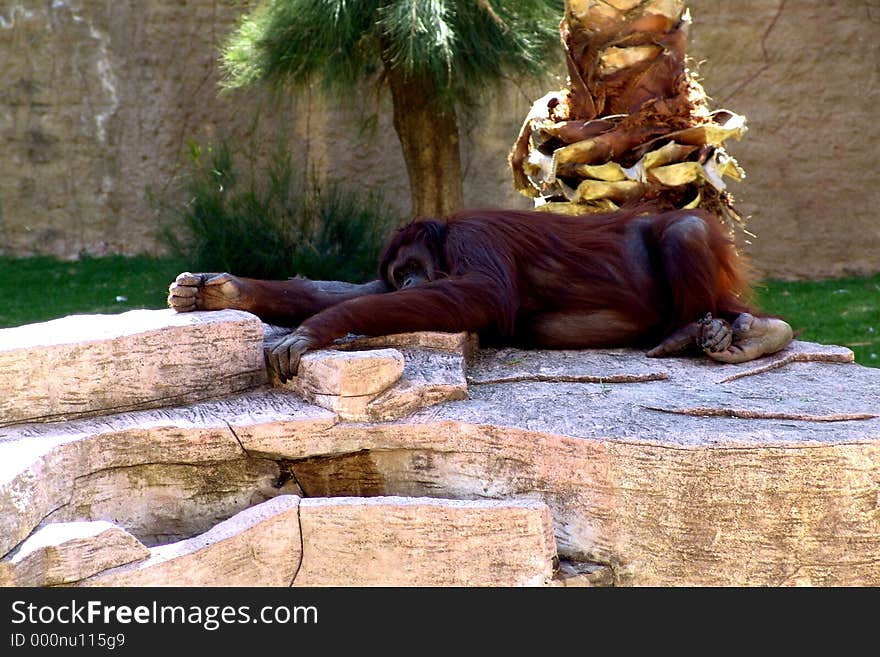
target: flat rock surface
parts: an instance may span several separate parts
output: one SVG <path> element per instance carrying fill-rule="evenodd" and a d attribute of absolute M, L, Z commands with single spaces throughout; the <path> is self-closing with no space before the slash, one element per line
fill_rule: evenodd
<path fill-rule="evenodd" d="M 262 325 L 254 315 L 231 310 L 208 313 L 176 313 L 171 310 L 135 310 L 115 315 L 74 315 L 42 323 L 0 330 L 0 426 L 36 420 L 48 421 L 184 403 L 249 389 L 266 381 L 262 349 Z"/>
<path fill-rule="evenodd" d="M 778 354 L 741 365 L 723 365 L 703 358 L 649 359 L 636 350 L 547 351 L 481 350 L 468 366 L 466 397 L 441 402 L 394 421 L 353 422 L 306 402 L 290 392 L 266 387 L 188 406 L 50 423 L 0 427 L 0 552 L 6 554 L 44 520 L 116 520 L 149 546 L 169 537 L 188 537 L 267 498 L 289 492 L 307 497 L 394 496 L 541 502 L 550 509 L 558 555 L 574 563 L 595 563 L 610 569 L 598 579 L 619 584 L 880 584 L 880 518 L 876 507 L 880 482 L 880 370 L 854 365 L 848 349 L 797 342 Z M 460 353 L 404 346 L 401 352 L 429 383 L 433 372 L 462 366 Z M 194 519 L 185 528 L 146 512 L 158 507 L 161 490 L 174 490 L 172 511 Z M 124 501 L 130 490 L 143 491 L 142 504 L 113 503 L 114 496 Z"/>
<path fill-rule="evenodd" d="M 381 497 L 368 499 L 354 498 L 303 499 L 300 506 L 303 561 L 294 583 L 299 586 L 540 586 L 551 582 L 556 553 L 549 510 L 544 504 L 534 501 L 456 501 L 420 498 Z"/>
<path fill-rule="evenodd" d="M 472 357 L 476 348 L 476 337 L 465 333 L 419 332 L 374 337 L 349 336 L 336 342 L 333 347 L 306 353 L 300 363 L 298 376 L 283 384 L 274 376 L 270 377 L 272 385 L 291 391 L 310 402 L 332 411 L 343 421 L 386 421 L 403 417 L 419 409 L 443 402 L 467 398 L 466 361 Z M 288 331 L 268 324 L 265 328 L 265 344 L 270 348 Z"/>
<path fill-rule="evenodd" d="M 797 342 L 781 354 L 738 366 L 722 365 L 703 359 L 649 359 L 634 351 L 502 354 L 504 368 L 545 355 L 553 373 L 534 381 L 528 370 L 485 380 L 514 379 L 510 382 L 470 384 L 468 399 L 424 409 L 402 420 L 381 425 L 339 424 L 320 434 L 299 435 L 295 441 L 277 435 L 271 448 L 259 431 L 242 438 L 246 449 L 252 437 L 266 450 L 292 457 L 294 474 L 306 495 L 431 495 L 468 498 L 541 498 L 551 507 L 560 557 L 609 565 L 615 584 L 666 585 L 680 583 L 708 585 L 752 584 L 873 585 L 880 583 L 880 516 L 877 504 L 880 472 L 880 370 L 852 364 L 849 350 Z M 476 378 L 499 365 L 490 351 L 469 370 Z M 650 376 L 625 383 L 606 383 L 613 373 L 622 382 L 632 373 Z"/>
<path fill-rule="evenodd" d="M 589 358 L 584 358 L 584 352 L 577 350 L 550 350 L 528 351 L 512 348 L 499 349 L 484 349 L 477 353 L 468 367 L 467 378 L 469 384 L 509 383 L 527 381 L 535 382 L 622 383 L 633 383 L 669 379 L 668 368 L 660 360 L 641 357 L 641 353 L 625 349 L 593 351 Z"/>
<path fill-rule="evenodd" d="M 152 495 L 162 495 L 163 485 L 176 481 L 177 488 L 167 490 L 166 501 L 195 506 L 195 518 L 174 519 L 171 507 L 163 511 L 171 523 L 180 527 L 183 520 L 206 523 L 220 515 L 246 507 L 255 491 L 224 490 L 224 486 L 248 482 L 260 488 L 259 496 L 273 492 L 272 485 L 281 472 L 274 462 L 252 463 L 237 437 L 235 426 L 263 428 L 269 433 L 283 420 L 283 432 L 322 431 L 336 422 L 333 413 L 311 405 L 289 393 L 266 389 L 227 398 L 183 407 L 132 412 L 52 423 L 34 423 L 0 428 L 0 555 L 8 552 L 51 512 L 59 520 L 73 509 L 98 506 L 106 510 L 128 506 L 127 516 L 141 528 L 163 524 L 155 521 L 163 514 L 161 507 L 151 508 Z M 145 486 L 138 496 L 127 498 L 125 493 L 106 488 L 105 482 Z M 205 503 L 212 490 L 223 495 L 214 497 L 223 510 Z M 100 499 L 85 499 L 88 491 L 103 491 Z M 90 509 L 86 517 L 64 519 L 95 520 Z M 191 493 L 184 497 L 180 493 L 186 482 Z M 153 543 L 157 532 L 150 530 Z"/>
<path fill-rule="evenodd" d="M 152 548 L 143 561 L 103 572 L 81 582 L 81 586 L 290 586 L 301 561 L 301 539 L 298 516 L 299 497 L 290 495 L 283 495 L 244 510 L 196 537 Z"/>
<path fill-rule="evenodd" d="M 413 422 L 452 420 L 504 426 L 568 436 L 622 441 L 641 440 L 683 445 L 752 443 L 756 444 L 830 442 L 859 439 L 880 429 L 880 370 L 850 364 L 851 353 L 848 349 L 797 342 L 779 354 L 740 365 L 722 365 L 707 359 L 651 359 L 634 350 L 587 352 L 518 352 L 511 350 L 482 354 L 470 371 L 469 401 L 425 410 L 408 419 Z M 522 365 L 531 361 L 542 364 L 529 370 Z"/>
<path fill-rule="evenodd" d="M 114 524 L 104 521 L 90 522 L 49 523 L 35 531 L 14 553 L 0 561 L 0 586 L 48 586 L 72 583 L 104 570 L 143 559 L 149 555 L 149 550 L 132 535 Z"/>

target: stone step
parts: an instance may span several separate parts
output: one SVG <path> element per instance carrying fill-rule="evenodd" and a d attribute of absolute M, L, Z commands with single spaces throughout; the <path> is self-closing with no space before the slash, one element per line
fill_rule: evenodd
<path fill-rule="evenodd" d="M 263 386 L 209 401 L 61 421 L 22 423 L 0 427 L 0 556 L 25 563 L 22 543 L 49 523 L 108 521 L 130 533 L 149 549 L 193 539 L 250 508 L 288 494 L 310 498 L 399 496 L 473 500 L 540 501 L 552 511 L 558 555 L 569 562 L 611 566 L 613 573 L 573 572 L 560 579 L 575 582 L 659 585 L 801 584 L 880 585 L 880 517 L 877 513 L 877 486 L 880 479 L 880 370 L 856 366 L 848 349 L 797 342 L 778 354 L 749 363 L 728 366 L 701 359 L 649 359 L 636 350 L 534 351 L 484 349 L 472 357 L 465 372 L 467 336 L 445 336 L 449 349 L 421 335 L 342 343 L 340 349 L 352 349 L 350 363 L 331 350 L 307 355 L 330 375 L 310 379 L 315 396 L 340 397 L 328 411 L 285 389 Z M 384 360 L 391 373 L 372 389 L 351 373 L 361 371 L 365 347 L 388 350 Z M 87 362 L 120 336 L 107 342 L 79 340 L 85 346 L 68 354 Z M 174 352 L 192 376 L 206 377 L 200 358 Z M 95 389 L 123 375 L 100 369 Z M 182 340 L 183 350 L 204 348 L 202 341 Z M 216 394 L 213 381 L 200 383 L 203 394 Z M 218 313 L 193 314 L 200 326 Z M 14 392 L 3 369 L 7 398 Z M 139 348 L 116 343 L 122 354 Z M 453 381 L 454 395 L 438 394 Z M 416 364 L 421 375 L 407 373 Z"/>
<path fill-rule="evenodd" d="M 87 586 L 539 586 L 551 583 L 556 556 L 550 512 L 544 504 L 534 501 L 464 501 L 401 497 L 309 499 L 285 494 L 244 510 L 195 537 L 149 549 L 124 530 L 108 522 L 46 524 L 8 558 L 0 562 L 0 586 L 42 586 L 60 584 Z"/>
<path fill-rule="evenodd" d="M 136 409 L 169 406 L 223 395 L 251 388 L 266 381 L 263 352 L 263 325 L 255 316 L 238 311 L 181 314 L 170 310 L 135 310 L 115 315 L 74 315 L 42 323 L 0 330 L 0 426 L 32 421 L 53 421 Z"/>
<path fill-rule="evenodd" d="M 78 583 L 81 586 L 290 586 L 302 559 L 301 536 L 298 518 L 300 497 L 292 495 L 283 495 L 243 510 L 198 536 L 151 548 L 144 560 L 101 572 Z"/>
<path fill-rule="evenodd" d="M 300 492 L 293 481 L 281 481 L 285 476 L 280 462 L 243 450 L 234 427 L 265 428 L 272 436 L 277 428 L 292 436 L 301 431 L 322 431 L 337 422 L 333 414 L 283 391 L 262 390 L 220 400 L 198 403 L 190 406 L 132 412 L 53 423 L 38 423 L 0 428 L 0 556 L 7 553 L 45 519 L 59 521 L 108 520 L 119 523 L 148 544 L 158 544 L 204 532 L 218 522 L 252 505 L 285 492 Z"/>
<path fill-rule="evenodd" d="M 311 498 L 302 500 L 300 510 L 303 544 L 303 561 L 293 585 L 299 586 L 542 586 L 551 583 L 556 555 L 551 514 L 547 506 L 537 500 L 473 501 L 395 497 L 370 498 Z"/>
<path fill-rule="evenodd" d="M 6 559 L 0 561 L 0 586 L 23 586 L 28 587 L 61 585 L 70 584 L 111 568 L 144 559 L 150 555 L 150 550 L 127 531 L 107 521 L 50 523 L 37 530 Z"/>
<path fill-rule="evenodd" d="M 268 383 L 262 347 L 274 344 L 286 331 L 263 324 L 253 315 L 238 311 L 176 313 L 170 310 L 137 310 L 115 315 L 75 315 L 39 324 L 0 330 L 0 426 L 39 421 L 56 421 L 142 409 L 171 406 L 224 396 Z M 423 407 L 444 401 L 466 398 L 465 359 L 473 348 L 466 335 L 424 332 L 367 339 L 346 339 L 335 348 L 310 352 L 303 357 L 299 376 L 288 383 L 271 382 L 347 419 L 364 421 L 395 419 Z"/>
<path fill-rule="evenodd" d="M 0 428 L 0 554 L 7 554 L 43 522 L 112 521 L 152 546 L 185 540 L 254 505 L 286 493 L 314 498 L 396 496 L 456 499 L 539 500 L 551 508 L 560 556 L 573 561 L 614 565 L 613 582 L 620 584 L 880 584 L 880 519 L 875 510 L 880 467 L 880 371 L 845 362 L 845 350 L 798 343 L 774 360 L 724 367 L 690 359 L 651 360 L 634 351 L 552 352 L 482 351 L 471 367 L 470 399 L 438 405 L 393 422 L 350 423 L 281 389 L 262 389 L 194 405 L 54 423 Z"/>
<path fill-rule="evenodd" d="M 306 353 L 302 358 L 297 377 L 284 384 L 272 379 L 273 385 L 290 391 L 315 404 L 333 411 L 342 419 L 354 421 L 386 421 L 400 418 L 420 409 L 447 401 L 463 400 L 467 397 L 466 364 L 476 349 L 476 338 L 465 333 L 418 332 L 370 338 L 351 338 L 338 341 L 333 348 Z M 278 335 L 273 328 L 267 328 L 266 344 L 270 346 L 276 342 Z"/>

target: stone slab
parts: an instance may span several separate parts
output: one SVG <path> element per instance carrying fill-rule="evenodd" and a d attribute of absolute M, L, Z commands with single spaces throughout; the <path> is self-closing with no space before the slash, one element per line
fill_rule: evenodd
<path fill-rule="evenodd" d="M 56 509 L 73 509 L 74 490 L 104 490 L 90 484 L 108 476 L 98 470 L 129 467 L 141 477 L 158 463 L 208 464 L 211 460 L 264 460 L 276 463 L 278 483 L 289 475 L 305 496 L 399 496 L 478 500 L 539 500 L 551 509 L 559 554 L 566 559 L 609 567 L 614 584 L 775 585 L 779 584 L 880 585 L 880 517 L 876 514 L 880 469 L 880 370 L 852 364 L 849 350 L 797 342 L 780 354 L 741 365 L 724 365 L 701 359 L 647 359 L 641 352 L 623 350 L 505 354 L 502 364 L 534 358 L 553 366 L 536 381 L 528 372 L 471 382 L 468 398 L 424 408 L 403 419 L 385 422 L 348 422 L 282 391 L 265 389 L 188 407 L 45 425 L 0 428 L 0 470 L 8 475 L 0 485 L 0 539 L 9 551 Z M 260 479 L 271 489 L 273 471 Z"/>
<path fill-rule="evenodd" d="M 298 373 L 294 380 L 299 391 L 307 398 L 314 395 L 349 397 L 375 396 L 387 389 L 399 380 L 404 370 L 404 357 L 397 349 L 377 349 L 366 351 L 346 351 L 322 350 L 306 353 L 301 359 Z"/>
<path fill-rule="evenodd" d="M 880 581 L 880 516 L 876 513 L 880 469 L 880 370 L 843 362 L 848 351 L 795 344 L 792 350 L 811 353 L 806 362 L 792 361 L 768 368 L 786 354 L 737 367 L 684 358 L 643 363 L 640 352 L 629 353 L 636 373 L 649 365 L 668 375 L 663 379 L 626 383 L 572 383 L 567 375 L 591 371 L 596 352 L 581 352 L 574 367 L 561 371 L 561 382 L 520 380 L 471 386 L 468 400 L 436 406 L 387 425 L 338 425 L 321 435 L 299 436 L 296 443 L 276 444 L 276 451 L 294 459 L 291 466 L 306 495 L 399 495 L 473 499 L 517 499 L 536 496 L 551 507 L 560 556 L 610 566 L 616 584 L 773 585 L 877 585 Z M 306 449 L 309 458 L 295 459 L 298 449 Z M 749 375 L 730 379 L 738 371 Z"/>
<path fill-rule="evenodd" d="M 68 584 L 88 577 L 104 570 L 146 558 L 150 553 L 149 549 L 129 533 L 113 524 L 105 521 L 89 522 L 50 523 L 37 530 L 12 554 L 0 561 L 0 586 L 20 586 L 35 587 Z"/>
<path fill-rule="evenodd" d="M 334 414 L 306 403 L 293 395 L 268 389 L 190 406 L 134 412 L 60 422 L 0 427 L 0 556 L 9 552 L 51 513 L 58 520 L 93 520 L 97 507 L 112 515 L 106 519 L 115 521 L 117 511 L 141 529 L 148 528 L 149 543 L 160 541 L 163 534 L 203 531 L 219 518 L 250 505 L 253 495 L 268 496 L 285 492 L 293 482 L 275 488 L 282 471 L 277 463 L 246 454 L 236 435 L 236 426 L 252 426 L 271 433 L 275 428 L 295 434 L 306 429 L 320 431 L 336 422 Z M 162 493 L 162 483 L 181 485 L 188 482 L 189 496 L 167 492 L 167 500 L 197 508 L 185 529 L 169 507 L 165 512 L 167 522 L 162 520 L 162 510 L 150 507 Z M 142 493 L 125 498 L 104 485 L 111 481 L 127 490 L 143 486 Z M 250 481 L 252 488 L 238 488 L 222 493 L 234 480 L 239 487 Z M 86 491 L 105 491 L 99 499 L 89 500 Z M 88 505 L 92 510 L 84 517 L 76 517 Z"/>
<path fill-rule="evenodd" d="M 266 382 L 262 345 L 263 335 L 262 324 L 255 316 L 238 311 L 178 313 L 170 310 L 136 310 L 114 315 L 74 315 L 42 323 L 0 330 L 0 426 L 31 421 L 53 421 L 137 409 L 174 405 L 241 391 Z"/>
<path fill-rule="evenodd" d="M 185 540 L 152 548 L 146 560 L 106 571 L 80 582 L 80 586 L 284 586 L 291 584 L 301 561 L 301 543 L 298 518 L 299 497 L 290 495 L 283 495 L 246 509 L 213 527 L 204 534 Z"/>
<path fill-rule="evenodd" d="M 420 409 L 444 402 L 465 399 L 467 395 L 465 368 L 471 342 L 468 334 L 457 334 L 421 332 L 373 338 L 354 338 L 343 341 L 332 349 L 324 349 L 306 353 L 302 358 L 298 375 L 284 384 L 273 377 L 272 384 L 334 413 L 343 421 L 386 421 L 400 418 Z M 274 344 L 281 334 L 277 327 L 267 327 L 266 345 Z M 352 345 L 361 347 L 368 350 L 353 350 Z"/>
<path fill-rule="evenodd" d="M 461 501 L 391 497 L 365 499 L 357 498 L 303 499 L 300 509 L 303 542 L 303 561 L 294 582 L 295 586 L 538 586 L 548 584 L 552 577 L 555 551 L 550 513 L 544 504 L 533 501 Z"/>

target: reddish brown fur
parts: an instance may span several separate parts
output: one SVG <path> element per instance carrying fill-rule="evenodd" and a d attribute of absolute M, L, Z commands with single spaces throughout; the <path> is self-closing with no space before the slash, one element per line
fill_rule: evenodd
<path fill-rule="evenodd" d="M 704 212 L 681 210 L 655 214 L 633 211 L 574 217 L 527 211 L 491 210 L 458 214 L 444 222 L 421 220 L 400 229 L 390 242 L 380 263 L 380 274 L 384 279 L 400 246 L 421 240 L 432 252 L 443 277 L 417 287 L 352 298 L 326 308 L 315 308 L 315 314 L 304 321 L 300 330 L 313 338 L 313 348 L 349 333 L 373 335 L 422 330 L 475 331 L 492 338 L 531 346 L 566 347 L 618 346 L 642 345 L 663 338 L 676 329 L 695 321 L 707 313 L 730 320 L 751 308 L 742 300 L 748 289 L 733 245 L 716 218 Z"/>

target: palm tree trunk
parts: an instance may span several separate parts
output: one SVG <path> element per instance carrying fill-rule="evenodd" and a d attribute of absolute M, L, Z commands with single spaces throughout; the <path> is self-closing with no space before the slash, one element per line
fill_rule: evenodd
<path fill-rule="evenodd" d="M 442 217 L 461 209 L 463 204 L 462 175 L 459 147 L 459 133 L 455 111 L 447 104 L 440 104 L 432 79 L 418 79 L 396 68 L 386 66 L 386 73 L 392 95 L 393 111 L 393 123 L 401 144 L 410 184 L 413 217 Z"/>
<path fill-rule="evenodd" d="M 745 174 L 724 150 L 723 142 L 730 137 L 739 139 L 745 131 L 744 118 L 726 110 L 710 111 L 707 97 L 695 76 L 686 66 L 685 49 L 690 17 L 684 0 L 566 0 L 561 32 L 569 74 L 569 88 L 548 94 L 534 104 L 510 156 L 516 188 L 548 209 L 578 214 L 615 209 L 625 203 L 651 201 L 662 208 L 705 207 L 733 225 L 742 221 L 734 209 L 723 176 L 741 179 Z"/>

